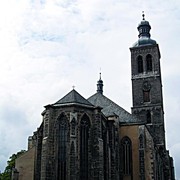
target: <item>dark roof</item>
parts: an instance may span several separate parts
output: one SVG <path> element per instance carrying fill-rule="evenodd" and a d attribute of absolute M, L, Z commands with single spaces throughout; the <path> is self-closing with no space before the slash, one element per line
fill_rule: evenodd
<path fill-rule="evenodd" d="M 148 37 L 142 37 L 140 38 L 139 38 L 137 42 L 134 43 L 132 47 L 146 46 L 149 45 L 156 45 L 157 44 L 156 41 Z"/>
<path fill-rule="evenodd" d="M 131 114 L 115 103 L 111 100 L 107 98 L 107 97 L 100 93 L 97 93 L 93 95 L 87 100 L 90 102 L 95 106 L 99 106 L 103 108 L 102 111 L 103 114 L 108 117 L 109 116 L 116 115 L 120 116 L 119 117 L 120 122 L 125 123 L 130 123 L 128 122 L 136 123 L 140 122 L 140 120 L 136 118 L 136 117 Z"/>
<path fill-rule="evenodd" d="M 139 37 L 138 41 L 134 43 L 132 47 L 137 47 L 142 46 L 153 45 L 157 44 L 156 41 L 150 38 L 151 36 L 150 32 L 151 28 L 151 27 L 148 21 L 145 20 L 145 16 L 143 13 L 143 19 L 140 23 L 137 28 L 139 32 L 138 38 Z"/>
<path fill-rule="evenodd" d="M 75 90 L 74 89 L 71 91 L 66 95 L 54 104 L 53 105 L 55 106 L 68 105 L 72 104 L 83 105 L 94 107 L 91 103 L 82 96 Z"/>

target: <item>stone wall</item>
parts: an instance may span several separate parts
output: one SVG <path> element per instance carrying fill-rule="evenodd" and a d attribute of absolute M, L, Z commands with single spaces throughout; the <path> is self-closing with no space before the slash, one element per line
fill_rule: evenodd
<path fill-rule="evenodd" d="M 35 151 L 35 147 L 34 147 L 30 149 L 21 156 L 20 157 L 16 159 L 15 163 L 15 167 L 19 173 L 19 179 L 17 180 L 33 180 L 34 178 L 34 159 Z"/>

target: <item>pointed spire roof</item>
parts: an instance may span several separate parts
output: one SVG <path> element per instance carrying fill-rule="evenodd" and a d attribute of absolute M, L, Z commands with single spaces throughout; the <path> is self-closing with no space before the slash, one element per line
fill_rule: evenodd
<path fill-rule="evenodd" d="M 87 100 L 82 96 L 75 90 L 74 89 L 71 91 L 66 95 L 54 104 L 52 105 L 56 106 L 69 105 L 75 104 L 78 105 L 83 105 L 93 107 L 93 105 Z"/>
<path fill-rule="evenodd" d="M 101 78 L 101 72 L 100 74 L 100 78 L 97 82 L 97 92 L 103 94 L 103 82 Z"/>

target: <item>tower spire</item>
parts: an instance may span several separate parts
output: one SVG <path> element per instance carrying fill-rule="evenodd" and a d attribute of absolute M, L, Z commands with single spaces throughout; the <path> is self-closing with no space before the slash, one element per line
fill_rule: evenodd
<path fill-rule="evenodd" d="M 142 14 L 142 19 L 139 25 L 138 24 L 139 37 L 138 41 L 135 43 L 131 49 L 131 58 L 132 92 L 133 102 L 132 113 L 140 119 L 146 124 L 150 132 L 153 137 L 156 144 L 160 144 L 165 146 L 164 118 L 163 101 L 162 87 L 160 65 L 160 53 L 158 45 L 155 40 L 150 38 L 150 31 L 151 27 L 149 23 L 145 18 L 144 11 Z M 133 55 L 136 54 L 136 56 Z"/>
<path fill-rule="evenodd" d="M 150 33 L 151 27 L 149 22 L 145 19 L 145 14 L 143 10 L 142 13 L 142 19 L 140 23 L 139 23 L 137 28 L 139 32 L 138 39 L 138 41 L 133 44 L 133 47 L 144 46 L 149 45 L 153 45 L 157 44 L 155 40 L 151 39 L 151 35 Z"/>
<path fill-rule="evenodd" d="M 100 77 L 98 81 L 97 82 L 97 93 L 99 93 L 103 94 L 103 82 L 101 78 L 101 71 L 100 73 Z"/>
<path fill-rule="evenodd" d="M 142 13 L 142 20 L 138 26 L 139 36 L 139 38 L 142 37 L 150 38 L 151 34 L 150 36 L 150 31 L 151 27 L 148 21 L 145 20 L 145 15 L 143 10 Z"/>

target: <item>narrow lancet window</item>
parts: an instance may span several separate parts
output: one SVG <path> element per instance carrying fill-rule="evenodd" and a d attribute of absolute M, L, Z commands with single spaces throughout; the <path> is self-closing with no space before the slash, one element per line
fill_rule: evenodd
<path fill-rule="evenodd" d="M 72 141 L 70 149 L 70 180 L 72 180 L 76 179 L 76 163 L 75 150 L 75 146 L 73 141 Z"/>
<path fill-rule="evenodd" d="M 57 178 L 60 180 L 66 180 L 66 173 L 67 175 L 66 168 L 66 161 L 67 155 L 66 153 L 67 149 L 66 151 L 67 138 L 68 126 L 67 119 L 64 115 L 63 113 L 58 119 L 58 129 L 57 133 L 58 143 L 58 165 Z"/>
<path fill-rule="evenodd" d="M 121 141 L 122 157 L 121 156 L 122 160 L 122 167 L 123 175 L 131 175 L 132 173 L 132 145 L 131 141 L 128 137 L 124 137 Z"/>
<path fill-rule="evenodd" d="M 143 61 L 142 56 L 138 56 L 137 61 L 138 69 L 138 73 L 143 73 Z"/>
<path fill-rule="evenodd" d="M 152 57 L 149 53 L 146 57 L 146 68 L 147 72 L 152 71 Z"/>
<path fill-rule="evenodd" d="M 151 112 L 149 111 L 148 110 L 146 115 L 147 123 L 151 123 Z"/>
<path fill-rule="evenodd" d="M 81 120 L 80 125 L 80 180 L 88 180 L 88 143 L 89 135 L 90 121 L 87 115 L 84 115 Z"/>

